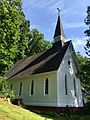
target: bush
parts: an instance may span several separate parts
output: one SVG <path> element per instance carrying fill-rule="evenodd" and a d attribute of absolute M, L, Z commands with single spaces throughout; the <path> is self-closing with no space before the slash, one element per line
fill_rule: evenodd
<path fill-rule="evenodd" d="M 85 105 L 85 114 L 90 114 L 90 101 L 88 101 Z"/>
<path fill-rule="evenodd" d="M 8 81 L 5 79 L 5 77 L 0 76 L 0 97 L 6 98 L 10 98 L 11 102 L 12 101 L 15 99 L 15 95 L 13 91 L 13 89 L 12 91 L 9 87 Z"/>

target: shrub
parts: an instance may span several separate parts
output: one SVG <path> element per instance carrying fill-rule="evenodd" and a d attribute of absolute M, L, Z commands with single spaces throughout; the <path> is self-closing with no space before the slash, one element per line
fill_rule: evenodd
<path fill-rule="evenodd" d="M 15 99 L 15 95 L 13 91 L 13 90 L 10 89 L 9 86 L 8 82 L 5 78 L 5 77 L 0 76 L 0 97 L 4 97 L 2 98 L 6 97 L 4 98 L 10 98 L 11 102 L 12 101 Z"/>
<path fill-rule="evenodd" d="M 85 114 L 90 114 L 90 101 L 88 101 L 85 105 Z"/>

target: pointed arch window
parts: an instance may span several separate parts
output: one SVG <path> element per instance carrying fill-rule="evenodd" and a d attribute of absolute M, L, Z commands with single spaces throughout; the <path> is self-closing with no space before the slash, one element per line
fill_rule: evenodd
<path fill-rule="evenodd" d="M 44 82 L 44 95 L 47 95 L 48 93 L 48 78 L 46 78 Z"/>
<path fill-rule="evenodd" d="M 33 80 L 31 81 L 30 82 L 30 87 L 29 92 L 29 96 L 32 96 L 34 93 L 34 85 L 35 87 L 34 83 L 35 85 L 34 80 Z"/>
<path fill-rule="evenodd" d="M 71 70 L 71 60 L 68 60 L 68 66 Z"/>
<path fill-rule="evenodd" d="M 22 82 L 20 83 L 19 92 L 19 96 L 21 96 L 22 92 Z"/>
<path fill-rule="evenodd" d="M 34 81 L 32 79 L 31 86 L 31 95 L 35 94 L 34 93 Z"/>
<path fill-rule="evenodd" d="M 65 75 L 65 95 L 67 95 L 68 94 L 67 89 L 67 75 Z"/>
<path fill-rule="evenodd" d="M 68 64 L 70 67 L 70 60 L 68 60 Z"/>
<path fill-rule="evenodd" d="M 74 93 L 76 97 L 76 81 L 74 77 L 73 81 L 74 85 Z"/>

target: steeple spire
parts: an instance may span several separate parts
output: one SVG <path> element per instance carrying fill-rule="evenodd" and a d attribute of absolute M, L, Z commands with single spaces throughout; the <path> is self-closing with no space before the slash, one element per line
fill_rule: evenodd
<path fill-rule="evenodd" d="M 57 8 L 58 12 L 58 18 L 55 31 L 54 36 L 54 42 L 60 41 L 61 43 L 61 48 L 63 46 L 65 39 L 65 37 L 62 25 L 60 18 L 60 10 L 61 9 Z"/>

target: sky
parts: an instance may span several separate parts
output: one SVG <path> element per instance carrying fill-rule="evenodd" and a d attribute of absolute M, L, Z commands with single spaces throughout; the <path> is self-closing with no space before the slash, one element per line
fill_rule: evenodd
<path fill-rule="evenodd" d="M 22 0 L 23 6 L 23 11 L 27 20 L 30 20 L 30 29 L 37 28 L 40 32 L 44 34 L 46 40 L 53 41 L 54 31 L 55 33 L 55 28 L 57 20 L 58 13 L 57 12 L 57 8 L 60 8 L 61 12 L 60 14 L 61 20 L 63 27 L 65 35 L 67 39 L 68 40 L 72 40 L 72 42 L 74 46 L 76 52 L 80 52 L 81 54 L 85 56 L 86 55 L 85 52 L 84 47 L 86 39 L 84 32 L 88 27 L 85 25 L 84 20 L 87 15 L 86 10 L 87 10 L 87 6 L 90 6 L 90 0 Z"/>

